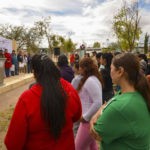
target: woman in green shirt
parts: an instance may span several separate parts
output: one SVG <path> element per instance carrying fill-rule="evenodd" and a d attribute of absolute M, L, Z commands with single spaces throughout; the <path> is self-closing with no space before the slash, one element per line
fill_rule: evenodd
<path fill-rule="evenodd" d="M 116 94 L 112 99 L 95 114 L 91 120 L 91 133 L 96 139 L 100 140 L 100 150 L 150 150 L 150 86 L 144 75 L 140 72 L 140 66 L 137 57 L 130 53 L 124 53 L 126 54 L 121 54 L 114 57 L 112 61 L 111 68 L 111 76 L 113 83 L 118 85 L 121 87 L 121 91 Z"/>

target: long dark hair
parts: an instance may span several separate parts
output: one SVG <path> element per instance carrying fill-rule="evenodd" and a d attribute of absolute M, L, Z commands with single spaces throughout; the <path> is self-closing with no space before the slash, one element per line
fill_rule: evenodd
<path fill-rule="evenodd" d="M 84 58 L 82 59 L 81 60 L 79 64 L 79 67 L 83 68 L 84 70 L 83 78 L 81 80 L 77 89 L 79 92 L 87 79 L 89 77 L 93 75 L 96 76 L 103 86 L 103 82 L 102 77 L 99 71 L 98 70 L 97 66 L 91 58 Z"/>
<path fill-rule="evenodd" d="M 101 57 L 106 60 L 106 66 L 105 67 L 110 69 L 110 67 L 113 56 L 111 53 L 102 53 Z"/>
<path fill-rule="evenodd" d="M 43 118 L 46 122 L 48 125 L 50 129 L 50 133 L 54 136 L 55 139 L 59 138 L 61 131 L 65 124 L 66 120 L 65 116 L 65 112 L 66 102 L 67 96 L 60 82 L 60 73 L 58 69 L 53 62 L 47 55 L 43 54 L 37 54 L 32 57 L 32 61 L 31 62 L 34 73 L 37 83 L 38 83 L 42 86 L 43 90 L 42 89 L 41 104 L 41 113 Z"/>
<path fill-rule="evenodd" d="M 114 66 L 118 69 L 120 68 L 118 67 L 123 67 L 126 73 L 126 78 L 129 82 L 130 84 L 134 86 L 134 87 L 144 98 L 147 104 L 147 105 L 150 112 L 150 86 L 145 76 L 144 76 L 140 70 L 140 65 L 137 57 L 133 54 L 129 53 L 124 53 L 126 54 L 120 54 L 114 57 L 112 62 Z"/>

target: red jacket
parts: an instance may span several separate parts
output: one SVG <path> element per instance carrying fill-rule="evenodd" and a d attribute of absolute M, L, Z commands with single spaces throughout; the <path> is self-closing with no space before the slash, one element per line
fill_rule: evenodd
<path fill-rule="evenodd" d="M 5 68 L 10 68 L 12 65 L 12 61 L 11 54 L 6 52 L 5 54 L 4 52 L 5 59 L 6 57 L 5 64 Z"/>
<path fill-rule="evenodd" d="M 70 57 L 70 63 L 74 63 L 75 59 L 74 54 L 71 54 Z"/>
<path fill-rule="evenodd" d="M 9 128 L 5 138 L 5 143 L 7 147 L 8 150 L 75 150 L 74 142 L 73 127 L 73 122 L 77 121 L 80 118 L 81 114 L 81 105 L 79 97 L 77 93 L 71 85 L 71 84 L 66 81 L 62 79 L 61 78 L 61 83 L 69 97 L 67 101 L 66 116 L 66 124 L 62 131 L 60 138 L 56 141 L 53 138 L 50 134 L 46 124 L 42 119 L 40 111 L 40 101 L 42 89 L 40 85 L 38 84 L 35 85 L 30 89 L 24 92 L 20 97 L 15 109 Z"/>

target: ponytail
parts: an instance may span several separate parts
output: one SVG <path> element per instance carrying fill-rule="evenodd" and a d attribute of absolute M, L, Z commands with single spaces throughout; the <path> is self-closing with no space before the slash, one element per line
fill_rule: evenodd
<path fill-rule="evenodd" d="M 34 71 L 34 75 L 36 79 L 37 83 L 38 83 L 42 86 L 41 105 L 41 114 L 43 119 L 47 124 L 49 128 L 50 134 L 57 140 L 61 134 L 61 132 L 66 122 L 66 118 L 65 113 L 67 98 L 67 94 L 61 84 L 60 77 L 61 77 L 60 72 L 51 59 L 46 55 L 40 54 L 42 55 L 36 54 L 38 55 L 34 55 L 32 59 L 32 67 Z"/>
<path fill-rule="evenodd" d="M 144 98 L 148 108 L 148 109 L 150 113 L 150 85 L 147 80 L 145 76 L 141 73 L 139 73 L 137 77 L 137 82 L 135 84 L 135 88 Z"/>

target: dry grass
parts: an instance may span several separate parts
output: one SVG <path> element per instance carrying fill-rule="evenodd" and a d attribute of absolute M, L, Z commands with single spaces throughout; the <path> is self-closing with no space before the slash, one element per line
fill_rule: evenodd
<path fill-rule="evenodd" d="M 13 110 L 14 112 L 14 107 L 12 106 L 10 106 L 9 109 L 8 109 L 4 111 L 0 112 L 0 150 L 6 150 L 5 146 L 4 145 L 4 139 L 6 132 L 8 128 L 9 123 L 12 116 Z"/>

